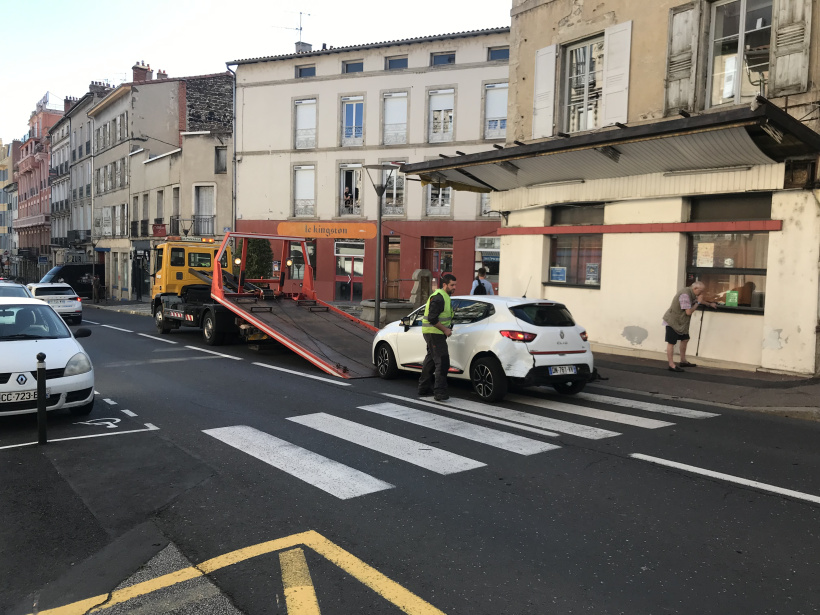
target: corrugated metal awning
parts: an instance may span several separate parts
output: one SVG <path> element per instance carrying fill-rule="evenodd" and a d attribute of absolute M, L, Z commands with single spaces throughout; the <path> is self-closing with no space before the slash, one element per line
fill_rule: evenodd
<path fill-rule="evenodd" d="M 501 191 L 547 183 L 602 179 L 658 173 L 672 173 L 771 164 L 789 159 L 816 157 L 820 149 L 820 136 L 786 113 L 761 98 L 756 109 L 745 108 L 631 127 L 617 128 L 484 152 L 404 165 L 401 172 L 420 176 L 423 182 L 438 182 L 459 189 L 479 191 Z"/>

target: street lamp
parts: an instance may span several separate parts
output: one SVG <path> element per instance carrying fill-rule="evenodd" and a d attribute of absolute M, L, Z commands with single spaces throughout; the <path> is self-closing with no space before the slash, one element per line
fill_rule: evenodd
<path fill-rule="evenodd" d="M 388 163 L 390 162 L 371 165 L 364 165 L 370 180 L 378 196 L 377 213 L 377 248 L 376 271 L 375 301 L 374 318 L 374 326 L 380 329 L 380 307 L 381 285 L 382 245 L 382 198 L 393 174 L 401 165 L 398 163 Z M 378 171 L 378 181 L 374 181 L 371 171 Z M 384 171 L 388 172 L 385 178 Z"/>

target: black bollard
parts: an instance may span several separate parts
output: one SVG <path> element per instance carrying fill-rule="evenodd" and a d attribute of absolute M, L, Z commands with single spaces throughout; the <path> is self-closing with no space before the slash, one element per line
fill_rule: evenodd
<path fill-rule="evenodd" d="M 38 432 L 38 444 L 47 444 L 47 439 L 46 380 L 46 369 L 45 362 L 46 356 L 43 352 L 37 354 L 37 410 Z"/>

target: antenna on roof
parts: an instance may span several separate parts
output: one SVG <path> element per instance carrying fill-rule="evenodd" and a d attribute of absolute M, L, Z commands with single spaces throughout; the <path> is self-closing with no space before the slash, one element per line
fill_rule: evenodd
<path fill-rule="evenodd" d="M 311 16 L 311 14 L 305 12 L 299 11 L 299 26 L 294 28 L 292 27 L 274 26 L 280 29 L 285 29 L 294 30 L 299 32 L 299 40 L 298 42 L 302 43 L 302 29 L 303 31 L 302 19 L 303 15 L 306 16 Z M 296 13 L 293 11 L 286 11 L 290 13 Z"/>

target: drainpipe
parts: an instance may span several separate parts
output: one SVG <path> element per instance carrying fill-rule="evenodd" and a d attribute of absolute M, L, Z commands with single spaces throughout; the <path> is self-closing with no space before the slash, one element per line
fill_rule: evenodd
<path fill-rule="evenodd" d="M 233 170 L 232 193 L 232 231 L 236 233 L 237 195 L 237 133 L 236 128 L 237 124 L 236 119 L 237 115 L 236 104 L 236 75 L 235 71 L 231 69 L 229 64 L 226 63 L 227 70 L 232 73 L 233 77 L 232 96 L 232 114 Z"/>

